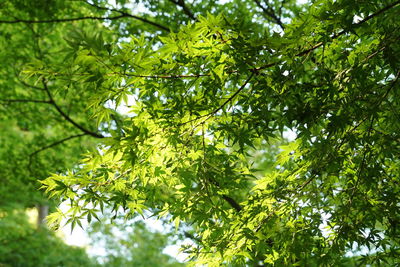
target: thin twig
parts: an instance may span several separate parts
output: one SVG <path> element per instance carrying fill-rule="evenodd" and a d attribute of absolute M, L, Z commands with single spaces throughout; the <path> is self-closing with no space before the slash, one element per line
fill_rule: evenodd
<path fill-rule="evenodd" d="M 81 134 L 73 135 L 62 139 L 45 146 L 35 151 L 29 155 L 29 158 L 28 169 L 31 170 L 32 160 L 33 157 L 39 153 L 45 150 L 56 146 L 74 138 L 77 138 L 88 134 L 84 133 L 83 133 Z"/>
<path fill-rule="evenodd" d="M 238 90 L 236 90 L 236 92 L 225 101 L 217 108 L 210 112 L 204 115 L 199 116 L 195 118 L 179 124 L 179 126 L 181 126 L 200 119 L 206 117 L 206 118 L 203 122 L 207 120 L 212 116 L 221 110 L 224 106 L 235 98 L 246 86 L 254 76 L 256 72 L 252 72 L 250 76 L 248 78 Z"/>
<path fill-rule="evenodd" d="M 50 144 L 43 147 L 35 151 L 28 156 L 32 157 L 41 152 L 45 150 L 53 147 L 63 143 L 71 139 L 76 138 L 87 135 L 87 133 L 83 133 L 81 134 L 73 135 L 62 139 Z"/>
<path fill-rule="evenodd" d="M 212 75 L 208 73 L 204 74 L 197 74 L 179 75 L 142 75 L 125 73 L 124 75 L 128 77 L 149 78 L 147 79 L 174 79 L 187 78 L 191 78 L 208 77 Z M 118 73 L 113 73 L 116 74 L 120 74 Z"/>
<path fill-rule="evenodd" d="M 247 85 L 254 76 L 255 74 L 253 71 L 248 78 L 238 90 L 231 96 L 225 101 L 217 108 L 207 115 L 206 114 L 207 118 L 215 114 L 221 110 L 222 110 L 225 105 L 233 100 Z"/>
<path fill-rule="evenodd" d="M 259 7 L 263 10 L 263 14 L 268 17 L 272 19 L 282 30 L 283 32 L 285 29 L 285 27 L 283 23 L 280 18 L 276 15 L 274 10 L 269 6 L 265 7 L 261 4 L 259 0 L 253 0 L 256 4 Z"/>

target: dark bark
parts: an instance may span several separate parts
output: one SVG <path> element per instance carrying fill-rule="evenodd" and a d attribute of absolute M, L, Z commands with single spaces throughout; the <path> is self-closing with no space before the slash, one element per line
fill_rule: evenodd
<path fill-rule="evenodd" d="M 38 228 L 41 227 L 46 227 L 46 220 L 45 220 L 49 213 L 49 206 L 47 205 L 41 204 L 36 206 L 38 212 L 37 223 Z"/>

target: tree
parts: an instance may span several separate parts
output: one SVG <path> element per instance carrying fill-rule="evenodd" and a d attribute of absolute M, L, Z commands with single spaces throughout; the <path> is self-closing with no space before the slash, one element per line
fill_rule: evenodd
<path fill-rule="evenodd" d="M 103 266 L 115 267 L 132 266 L 144 267 L 149 266 L 160 267 L 164 266 L 169 267 L 181 267 L 186 265 L 177 261 L 172 257 L 162 252 L 167 246 L 172 244 L 172 232 L 169 234 L 149 230 L 143 221 L 127 221 L 120 217 L 113 220 L 113 223 L 108 223 L 107 214 L 110 218 L 112 216 L 106 212 L 102 220 L 92 223 L 88 231 L 89 236 L 92 241 L 91 246 L 95 248 L 103 248 L 104 252 L 99 253 L 98 259 L 101 261 Z"/>
<path fill-rule="evenodd" d="M 16 208 L 5 210 L 2 208 L 0 215 L 0 266 L 5 267 L 20 267 L 18 266 L 31 267 L 41 266 L 46 267 L 63 266 L 67 267 L 78 266 L 94 267 L 99 265 L 95 264 L 93 260 L 89 258 L 84 249 L 66 245 L 63 241 L 52 232 L 44 227 L 37 229 L 32 224 L 28 222 L 27 214 L 21 209 Z"/>
<path fill-rule="evenodd" d="M 187 249 L 195 262 L 217 266 L 230 262 L 241 265 L 271 264 L 304 266 L 311 262 L 321 265 L 338 265 L 349 251 L 358 250 L 364 263 L 396 262 L 399 255 L 399 199 L 398 92 L 400 37 L 398 14 L 400 1 L 318 0 L 302 5 L 293 1 L 230 1 L 224 4 L 212 1 L 141 1 L 141 8 L 133 8 L 138 1 L 119 0 L 114 5 L 108 1 L 52 1 L 43 12 L 36 8 L 27 8 L 22 16 L 23 0 L 6 4 L 0 22 L 9 29 L 22 25 L 50 29 L 44 39 L 38 39 L 39 47 L 47 47 L 49 52 L 22 66 L 25 81 L 40 83 L 43 94 L 70 129 L 99 141 L 98 149 L 89 153 L 67 173 L 59 172 L 41 182 L 51 196 L 71 201 L 71 209 L 67 214 L 55 213 L 50 216 L 50 223 L 57 223 L 62 216 L 68 216 L 72 225 L 91 218 L 105 205 L 113 205 L 115 214 L 122 211 L 129 217 L 148 211 L 157 216 L 171 216 L 177 227 L 182 223 L 193 227 L 195 245 Z M 253 151 L 273 142 L 290 129 L 296 132 L 296 139 L 282 147 L 273 167 L 261 175 L 251 165 Z M 83 114 L 83 108 L 97 120 L 97 129 L 86 118 L 81 122 L 68 116 L 59 105 L 59 100 L 74 104 L 76 114 Z M 62 49 L 52 51 L 48 40 L 56 41 Z M 116 112 L 123 105 L 129 105 L 129 115 Z"/>
<path fill-rule="evenodd" d="M 48 25 L 11 24 L 1 21 L 1 31 L 0 42 L 2 46 L 7 48 L 0 52 L 1 67 L 0 114 L 1 145 L 0 154 L 1 198 L 0 203 L 2 207 L 18 203 L 24 207 L 40 206 L 49 204 L 47 199 L 38 189 L 38 180 L 44 179 L 52 172 L 61 172 L 73 167 L 82 153 L 95 146 L 95 142 L 89 140 L 86 135 L 96 135 L 85 128 L 90 124 L 88 117 L 83 115 L 82 106 L 77 95 L 71 90 L 61 96 L 50 90 L 45 82 L 37 82 L 31 79 L 23 79 L 21 71 L 30 62 L 61 62 L 58 57 L 49 57 L 63 48 L 59 46 L 63 36 L 60 28 L 56 30 Z M 52 13 L 56 10 L 62 10 L 62 3 L 57 3 L 53 1 L 53 5 L 47 5 L 47 1 L 37 1 L 33 4 L 28 1 L 2 1 L 0 14 L 1 19 L 13 17 L 42 17 Z"/>

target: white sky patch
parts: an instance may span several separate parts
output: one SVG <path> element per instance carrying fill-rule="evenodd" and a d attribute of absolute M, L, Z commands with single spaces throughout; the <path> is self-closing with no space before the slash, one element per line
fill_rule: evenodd
<path fill-rule="evenodd" d="M 65 224 L 67 220 L 66 218 L 62 220 L 60 230 L 61 228 L 61 234 L 65 241 L 68 245 L 83 247 L 87 247 L 89 245 L 89 241 L 90 241 L 85 231 L 85 230 L 88 226 L 88 223 L 84 220 L 82 221 L 82 225 L 83 229 L 79 227 L 81 226 L 76 225 L 76 226 L 71 233 L 71 225 L 67 224 L 66 226 Z M 61 212 L 66 213 L 70 208 L 70 206 L 66 203 L 68 202 L 63 202 L 60 206 Z"/>
<path fill-rule="evenodd" d="M 300 4 L 305 4 L 309 2 L 309 0 L 297 0 L 297 3 Z"/>
<path fill-rule="evenodd" d="M 87 228 L 87 226 L 83 224 L 84 230 L 78 226 L 71 232 L 71 230 L 70 225 L 67 225 L 62 228 L 62 234 L 63 232 L 65 242 L 69 245 L 82 247 L 86 247 L 88 246 L 90 241 L 84 229 Z M 84 224 L 84 221 L 81 223 Z"/>
<path fill-rule="evenodd" d="M 108 108 L 116 110 L 118 113 L 131 117 L 135 115 L 131 112 L 131 107 L 136 105 L 136 100 L 134 95 L 128 95 L 128 100 L 126 104 L 123 100 L 118 107 L 115 106 L 115 101 L 109 100 L 105 103 L 105 106 Z"/>
<path fill-rule="evenodd" d="M 362 21 L 363 18 L 357 15 L 356 14 L 353 18 L 353 23 L 355 24 L 361 21 Z"/>
<path fill-rule="evenodd" d="M 189 255 L 180 251 L 182 245 L 192 245 L 193 243 L 193 241 L 189 239 L 186 239 L 182 241 L 178 241 L 177 244 L 167 246 L 162 252 L 173 257 L 179 261 L 180 262 L 182 262 L 186 261 Z"/>
<path fill-rule="evenodd" d="M 297 136 L 296 132 L 290 129 L 286 129 L 283 133 L 283 137 L 289 141 L 289 142 L 294 141 L 297 137 Z"/>

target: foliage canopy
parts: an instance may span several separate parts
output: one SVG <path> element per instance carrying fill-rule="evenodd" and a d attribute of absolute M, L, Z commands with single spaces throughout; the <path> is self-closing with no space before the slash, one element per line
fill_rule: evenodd
<path fill-rule="evenodd" d="M 43 227 L 36 229 L 32 224 L 28 222 L 27 214 L 22 209 L 15 209 L 6 211 L 2 210 L 0 214 L 0 266 L 5 267 L 35 267 L 39 266 L 48 267 L 60 266 L 71 267 L 76 266 L 99 267 L 93 260 L 91 260 L 82 248 L 68 246 L 58 237 L 51 231 Z"/>
<path fill-rule="evenodd" d="M 193 229 L 194 246 L 185 248 L 196 263 L 218 266 L 224 263 L 294 265 L 304 266 L 311 262 L 321 265 L 338 265 L 351 250 L 362 250 L 364 264 L 399 259 L 399 189 L 399 75 L 400 1 L 315 0 L 301 5 L 293 1 L 245 1 L 233 0 L 223 4 L 215 1 L 138 1 L 118 0 L 115 5 L 108 1 L 38 1 L 34 3 L 20 0 L 1 4 L 0 23 L 4 33 L 1 42 L 11 48 L 0 55 L 8 67 L 3 70 L 2 87 L 7 88 L 16 83 L 15 89 L 1 91 L 4 115 L 22 130 L 27 125 L 37 133 L 33 145 L 41 151 L 32 164 L 57 160 L 64 164 L 51 177 L 42 181 L 42 186 L 51 196 L 71 202 L 71 210 L 66 215 L 59 211 L 49 216 L 49 223 L 57 224 L 64 215 L 74 227 L 83 219 L 91 220 L 106 205 L 112 205 L 115 213 L 123 211 L 128 217 L 149 212 L 155 216 L 172 218 L 177 228 L 184 223 Z M 68 157 L 53 155 L 58 147 L 73 142 L 89 147 L 83 140 L 98 141 L 98 147 L 87 153 L 78 164 L 76 150 L 69 151 Z M 275 147 L 282 144 L 272 167 L 256 170 L 252 164 L 255 154 L 269 145 Z M 281 136 L 290 130 L 296 132 L 296 139 L 285 144 Z M 120 112 L 123 105 L 129 113 Z"/>

